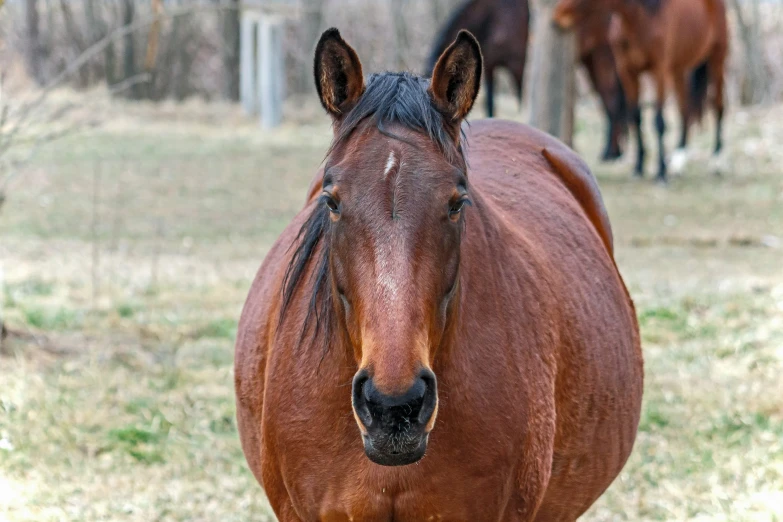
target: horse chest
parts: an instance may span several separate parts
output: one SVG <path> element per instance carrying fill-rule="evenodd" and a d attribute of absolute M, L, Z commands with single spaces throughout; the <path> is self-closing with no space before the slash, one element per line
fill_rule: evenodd
<path fill-rule="evenodd" d="M 437 443 L 420 463 L 396 468 L 381 467 L 371 463 L 360 452 L 342 451 L 350 457 L 330 461 L 322 460 L 319 454 L 335 452 L 324 450 L 310 454 L 302 451 L 302 447 L 289 447 L 297 456 L 290 455 L 282 465 L 274 484 L 265 484 L 266 491 L 278 491 L 278 485 L 285 484 L 286 498 L 281 500 L 294 506 L 299 520 L 346 522 L 351 521 L 383 522 L 504 520 L 503 513 L 509 509 L 516 510 L 521 501 L 516 480 L 518 464 L 513 455 L 496 453 L 491 446 L 481 453 L 475 448 L 465 451 L 462 459 L 455 460 L 449 455 L 442 454 Z"/>
<path fill-rule="evenodd" d="M 510 502 L 500 500 L 498 493 L 505 490 L 501 481 L 493 481 L 483 487 L 473 484 L 471 488 L 456 487 L 451 491 L 439 491 L 431 489 L 424 482 L 411 490 L 395 492 L 393 487 L 368 490 L 358 485 L 353 490 L 333 490 L 324 496 L 317 511 L 301 512 L 302 519 L 335 522 L 361 521 L 366 522 L 382 521 L 387 522 L 429 521 L 470 522 L 477 520 L 493 520 L 502 519 L 503 511 Z"/>

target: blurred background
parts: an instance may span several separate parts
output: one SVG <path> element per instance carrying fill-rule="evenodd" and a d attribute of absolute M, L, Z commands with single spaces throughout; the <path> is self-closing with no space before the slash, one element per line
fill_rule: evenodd
<path fill-rule="evenodd" d="M 422 73 L 441 27 L 466 4 L 461 0 L 262 0 L 258 2 L 175 0 L 0 0 L 0 507 L 0 520 L 24 521 L 65 520 L 273 520 L 261 490 L 247 468 L 235 429 L 232 365 L 236 323 L 250 283 L 269 246 L 304 203 L 307 186 L 331 143 L 330 121 L 317 100 L 312 78 L 312 50 L 323 29 L 336 26 L 361 57 L 365 73 L 404 69 Z M 547 20 L 554 1 L 532 1 L 523 101 L 518 104 L 513 75 L 502 68 L 495 72 L 494 116 L 536 124 L 547 81 L 569 94 L 555 102 L 559 114 L 574 115 L 557 133 L 584 157 L 599 181 L 614 229 L 618 264 L 634 298 L 642 330 L 647 372 L 644 409 L 634 453 L 623 473 L 583 520 L 781 520 L 783 511 L 783 141 L 783 2 L 729 0 L 730 52 L 726 76 L 726 118 L 719 176 L 711 161 L 714 122 L 709 114 L 692 130 L 688 165 L 664 187 L 650 182 L 655 156 L 650 84 L 643 84 L 648 159 L 646 180 L 632 178 L 634 139 L 622 140 L 622 158 L 602 163 L 607 125 L 603 106 L 577 53 L 574 35 L 556 33 Z M 544 74 L 534 56 L 569 52 L 559 75 Z M 680 129 L 675 102 L 666 107 L 668 151 L 673 150 Z M 482 93 L 471 118 L 487 114 Z"/>

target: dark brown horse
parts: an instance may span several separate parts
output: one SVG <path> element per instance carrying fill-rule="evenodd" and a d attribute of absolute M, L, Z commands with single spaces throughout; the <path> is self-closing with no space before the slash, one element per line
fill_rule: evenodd
<path fill-rule="evenodd" d="M 588 18 L 597 14 L 616 13 L 610 32 L 610 42 L 631 112 L 637 138 L 637 158 L 635 173 L 642 176 L 645 151 L 641 130 L 641 112 L 639 103 L 640 75 L 646 72 L 652 73 L 656 89 L 656 125 L 659 149 L 658 180 L 665 181 L 667 168 L 663 140 L 666 126 L 663 113 L 668 81 L 672 82 L 677 98 L 682 120 L 682 131 L 678 149 L 672 159 L 673 170 L 679 170 L 683 166 L 689 126 L 696 119 L 701 118 L 709 85 L 713 87 L 713 102 L 716 113 L 716 132 L 715 155 L 722 149 L 722 134 L 724 71 L 728 48 L 728 33 L 724 0 L 559 0 L 553 17 L 562 28 L 579 27 Z"/>
<path fill-rule="evenodd" d="M 436 62 L 431 81 L 404 72 L 364 76 L 357 54 L 333 28 L 322 35 L 315 54 L 315 81 L 322 104 L 333 119 L 335 137 L 322 169 L 314 178 L 306 205 L 270 250 L 251 288 L 239 325 L 235 367 L 238 424 L 245 456 L 281 522 L 320 521 L 574 521 L 614 480 L 631 452 L 639 419 L 642 389 L 642 359 L 634 308 L 614 262 L 611 228 L 595 181 L 582 160 L 556 139 L 518 123 L 495 120 L 476 121 L 464 135 L 460 128 L 478 93 L 483 63 L 478 42 L 464 31 Z"/>
<path fill-rule="evenodd" d="M 487 117 L 494 117 L 494 72 L 496 68 L 505 68 L 511 73 L 519 103 L 522 103 L 524 72 L 529 31 L 530 13 L 528 0 L 468 0 L 453 12 L 438 34 L 426 65 L 425 76 L 431 76 L 438 59 L 446 48 L 451 44 L 461 30 L 467 30 L 476 37 L 482 48 L 484 59 L 484 76 Z"/>
<path fill-rule="evenodd" d="M 494 72 L 496 68 L 505 68 L 511 73 L 520 104 L 522 99 L 530 16 L 528 0 L 469 0 L 456 10 L 442 28 L 436 38 L 425 69 L 425 75 L 431 75 L 437 59 L 461 30 L 468 30 L 477 37 L 483 51 L 486 110 L 488 117 L 494 117 Z M 593 87 L 600 98 L 607 118 L 607 140 L 602 159 L 609 160 L 618 158 L 622 154 L 620 142 L 625 135 L 627 127 L 625 100 L 608 39 L 609 17 L 600 15 L 594 17 L 580 28 L 578 36 L 580 62 L 585 66 Z"/>

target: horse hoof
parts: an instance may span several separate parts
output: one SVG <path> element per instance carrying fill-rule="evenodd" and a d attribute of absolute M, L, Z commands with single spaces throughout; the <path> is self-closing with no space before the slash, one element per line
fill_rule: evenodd
<path fill-rule="evenodd" d="M 662 187 L 667 187 L 668 185 L 668 178 L 665 176 L 658 175 L 655 179 L 655 184 Z"/>
<path fill-rule="evenodd" d="M 681 175 L 688 161 L 688 155 L 686 150 L 682 148 L 677 148 L 672 154 L 669 164 L 669 168 L 670 172 L 674 175 Z"/>

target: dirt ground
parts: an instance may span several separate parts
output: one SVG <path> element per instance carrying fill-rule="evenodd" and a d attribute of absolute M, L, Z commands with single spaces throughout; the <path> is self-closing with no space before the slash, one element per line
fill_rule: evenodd
<path fill-rule="evenodd" d="M 262 492 L 247 469 L 236 434 L 231 366 L 236 322 L 252 278 L 271 242 L 304 201 L 306 185 L 325 153 L 330 137 L 328 122 L 315 103 L 290 102 L 288 123 L 274 132 L 262 132 L 234 107 L 219 105 L 118 105 L 96 95 L 90 109 L 104 114 L 104 125 L 45 147 L 15 181 L 0 218 L 0 262 L 6 279 L 1 308 L 12 334 L 0 351 L 0 520 L 27 521 L 68 520 L 191 521 L 272 520 Z M 649 132 L 648 180 L 631 179 L 629 159 L 610 165 L 597 163 L 604 126 L 591 99 L 579 105 L 576 146 L 595 170 L 614 226 L 618 264 L 637 304 L 647 362 L 644 410 L 634 453 L 621 476 L 583 519 L 590 521 L 638 520 L 771 521 L 783 518 L 783 260 L 783 106 L 729 113 L 722 177 L 709 172 L 712 120 L 694 134 L 690 166 L 666 188 L 651 183 L 655 143 Z M 523 120 L 511 99 L 502 99 L 500 115 Z"/>

